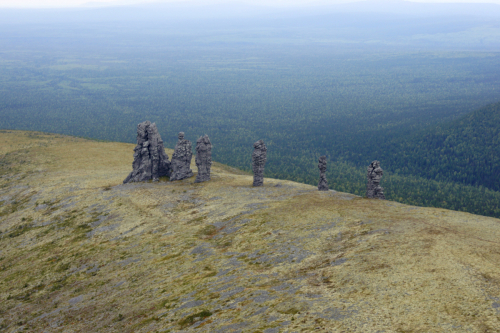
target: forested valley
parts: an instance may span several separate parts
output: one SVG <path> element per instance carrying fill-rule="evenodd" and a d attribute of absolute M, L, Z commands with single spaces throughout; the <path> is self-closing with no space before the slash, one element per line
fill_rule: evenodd
<path fill-rule="evenodd" d="M 327 175 L 331 189 L 364 195 L 366 184 L 366 166 L 377 158 L 384 170 L 382 182 L 387 199 L 414 205 L 438 207 L 500 217 L 500 57 L 496 26 L 481 19 L 469 20 L 465 30 L 452 20 L 426 22 L 426 34 L 416 37 L 416 27 L 402 19 L 390 20 L 382 16 L 379 21 L 388 22 L 379 32 L 360 33 L 356 20 L 337 15 L 335 19 L 281 20 L 278 26 L 263 20 L 257 28 L 251 21 L 221 23 L 192 21 L 184 26 L 176 23 L 141 23 L 140 28 L 128 27 L 122 21 L 98 23 L 99 34 L 87 27 L 84 21 L 73 23 L 0 24 L 0 129 L 23 129 L 68 134 L 100 140 L 135 142 L 137 123 L 146 120 L 156 122 L 167 147 L 174 148 L 178 132 L 183 131 L 192 142 L 207 133 L 213 144 L 213 160 L 249 171 L 253 143 L 262 138 L 269 149 L 265 176 L 317 185 L 318 177 L 317 161 L 320 154 L 328 157 Z M 488 35 L 478 42 L 478 35 Z"/>

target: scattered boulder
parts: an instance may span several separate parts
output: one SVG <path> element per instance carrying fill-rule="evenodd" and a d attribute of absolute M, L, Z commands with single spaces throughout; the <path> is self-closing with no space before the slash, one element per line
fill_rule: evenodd
<path fill-rule="evenodd" d="M 148 180 L 158 181 L 159 177 L 170 176 L 171 166 L 168 156 L 165 152 L 162 139 L 159 134 L 155 123 L 147 121 L 137 124 L 137 144 L 134 150 L 133 170 L 122 183 L 149 181 Z"/>
<path fill-rule="evenodd" d="M 379 185 L 384 171 L 380 168 L 380 161 L 375 160 L 368 166 L 367 171 L 367 178 L 368 180 L 366 196 L 369 198 L 386 199 L 383 192 L 383 188 Z"/>
<path fill-rule="evenodd" d="M 252 155 L 252 166 L 254 177 L 253 186 L 262 186 L 263 184 L 264 167 L 266 162 L 267 148 L 264 143 L 263 140 L 256 141 L 253 146 L 254 146 L 254 151 Z"/>
<path fill-rule="evenodd" d="M 192 156 L 192 145 L 190 141 L 184 139 L 184 132 L 180 132 L 178 136 L 178 143 L 176 144 L 174 152 L 172 156 L 171 168 L 172 170 L 170 178 L 170 181 L 180 180 L 194 176 L 190 167 Z"/>
<path fill-rule="evenodd" d="M 327 180 L 326 175 L 327 163 L 326 156 L 321 156 L 318 163 L 318 167 L 320 171 L 320 178 L 318 186 L 318 190 L 321 191 L 328 191 L 329 189 Z"/>
<path fill-rule="evenodd" d="M 198 169 L 198 173 L 195 181 L 196 183 L 210 180 L 210 171 L 212 163 L 211 154 L 212 145 L 207 134 L 206 136 L 201 137 L 197 140 L 196 147 L 197 154 L 195 161 Z"/>

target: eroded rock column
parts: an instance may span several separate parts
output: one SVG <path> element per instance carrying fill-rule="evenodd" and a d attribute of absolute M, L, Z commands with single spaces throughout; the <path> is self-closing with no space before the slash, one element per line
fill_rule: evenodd
<path fill-rule="evenodd" d="M 180 132 L 178 136 L 178 142 L 175 147 L 174 154 L 173 152 L 171 166 L 172 170 L 170 178 L 170 181 L 180 180 L 194 176 L 190 167 L 192 156 L 192 145 L 190 141 L 184 139 L 184 132 Z"/>
<path fill-rule="evenodd" d="M 133 170 L 122 183 L 149 181 L 148 180 L 158 181 L 159 177 L 170 176 L 171 166 L 168 156 L 165 152 L 162 141 L 157 129 L 156 124 L 146 121 L 137 125 L 137 144 L 134 150 L 134 160 L 132 165 Z"/>
<path fill-rule="evenodd" d="M 201 137 L 197 140 L 196 147 L 197 154 L 195 160 L 198 169 L 198 173 L 195 181 L 196 183 L 210 180 L 210 171 L 212 163 L 211 154 L 212 145 L 207 134 L 206 136 Z"/>
<path fill-rule="evenodd" d="M 326 156 L 321 156 L 318 163 L 318 167 L 320 171 L 320 178 L 318 186 L 318 190 L 321 191 L 328 191 L 329 189 L 327 180 L 326 175 L 327 163 Z"/>
<path fill-rule="evenodd" d="M 383 174 L 383 170 L 381 169 L 379 161 L 375 160 L 368 166 L 367 171 L 367 178 L 368 180 L 366 196 L 369 198 L 386 199 L 383 192 L 383 188 L 379 185 Z"/>
<path fill-rule="evenodd" d="M 263 140 L 256 141 L 253 146 L 254 146 L 254 151 L 252 155 L 252 168 L 254 175 L 253 186 L 262 186 L 263 184 L 264 167 L 266 162 L 267 148 L 264 143 Z"/>

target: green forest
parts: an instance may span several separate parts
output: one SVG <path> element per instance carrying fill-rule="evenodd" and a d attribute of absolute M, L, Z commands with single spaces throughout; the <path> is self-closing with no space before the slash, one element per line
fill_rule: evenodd
<path fill-rule="evenodd" d="M 394 173 L 409 175 L 418 175 L 429 179 L 453 181 L 458 183 L 479 186 L 485 186 L 496 191 L 500 191 L 500 103 L 496 103 L 484 107 L 460 117 L 455 120 L 428 127 L 410 136 L 395 138 L 384 147 L 376 153 L 390 164 Z"/>
<path fill-rule="evenodd" d="M 16 38 L 0 38 L 0 129 L 19 129 L 60 133 L 101 140 L 135 142 L 137 124 L 145 120 L 156 122 L 166 146 L 174 148 L 180 130 L 193 142 L 201 135 L 208 134 L 213 144 L 213 160 L 249 171 L 253 143 L 262 138 L 269 149 L 265 176 L 317 185 L 319 175 L 317 167 L 318 156 L 326 155 L 328 160 L 327 175 L 331 189 L 364 195 L 366 187 L 366 168 L 371 161 L 378 159 L 385 173 L 381 183 L 387 199 L 414 205 L 438 207 L 500 217 L 500 103 L 500 53 L 494 51 L 429 47 L 410 48 L 404 45 L 345 43 L 307 43 L 283 32 L 281 38 L 269 40 L 262 32 L 246 31 L 236 38 L 246 43 L 231 40 L 228 30 L 206 31 L 203 40 L 188 29 L 183 37 L 165 34 L 158 26 L 132 32 L 119 25 L 104 29 L 101 37 L 90 38 L 86 28 L 61 29 L 25 27 L 16 31 Z M 12 31 L 0 24 L 0 37 Z"/>

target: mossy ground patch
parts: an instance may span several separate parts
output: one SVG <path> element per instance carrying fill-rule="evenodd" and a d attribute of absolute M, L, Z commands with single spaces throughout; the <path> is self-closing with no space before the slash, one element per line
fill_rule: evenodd
<path fill-rule="evenodd" d="M 179 182 L 161 181 L 157 183 L 121 184 L 131 169 L 133 144 L 91 141 L 67 136 L 16 131 L 0 132 L 0 155 L 7 156 L 0 177 L 0 309 L 2 330 L 24 329 L 28 331 L 58 331 L 147 332 L 164 330 L 172 332 L 259 331 L 330 331 L 372 332 L 381 331 L 420 332 L 495 332 L 500 325 L 500 254 L 499 250 L 500 222 L 496 219 L 440 209 L 421 208 L 385 201 L 363 199 L 346 193 L 318 192 L 314 186 L 266 178 L 264 187 L 253 188 L 251 175 L 214 163 L 212 181 L 194 185 L 194 178 Z"/>

